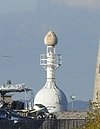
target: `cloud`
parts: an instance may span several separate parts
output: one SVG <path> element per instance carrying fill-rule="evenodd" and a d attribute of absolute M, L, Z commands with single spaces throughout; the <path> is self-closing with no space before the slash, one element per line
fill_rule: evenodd
<path fill-rule="evenodd" d="M 56 0 L 56 4 L 57 3 L 61 5 L 62 4 L 72 7 L 78 7 L 81 8 L 79 7 L 83 8 L 85 7 L 86 8 L 95 9 L 100 7 L 100 0 Z"/>

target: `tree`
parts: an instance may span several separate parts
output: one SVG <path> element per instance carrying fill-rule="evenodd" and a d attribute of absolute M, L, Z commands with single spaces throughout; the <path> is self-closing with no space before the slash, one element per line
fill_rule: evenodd
<path fill-rule="evenodd" d="M 96 102 L 90 101 L 90 104 L 91 110 L 88 112 L 87 113 L 86 121 L 85 125 L 82 125 L 84 126 L 78 129 L 100 129 L 100 94 L 97 93 L 97 97 Z"/>

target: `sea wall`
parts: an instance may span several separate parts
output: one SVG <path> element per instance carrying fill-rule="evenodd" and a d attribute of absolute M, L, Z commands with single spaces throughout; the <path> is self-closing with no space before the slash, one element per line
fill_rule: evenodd
<path fill-rule="evenodd" d="M 57 116 L 57 119 L 52 119 L 38 120 L 34 119 L 29 121 L 30 122 L 26 122 L 22 121 L 24 122 L 15 123 L 14 121 L 8 120 L 0 120 L 0 129 L 69 129 L 78 128 L 85 124 L 85 120 L 87 113 L 88 112 L 58 112 L 54 114 Z"/>
<path fill-rule="evenodd" d="M 74 120 L 76 119 L 68 120 L 69 119 L 65 120 L 67 119 L 62 119 L 60 120 L 33 120 L 27 123 L 19 122 L 21 123 L 13 123 L 12 121 L 0 120 L 0 129 L 69 129 L 81 127 L 85 122 L 84 118 L 83 120 L 78 119 Z"/>

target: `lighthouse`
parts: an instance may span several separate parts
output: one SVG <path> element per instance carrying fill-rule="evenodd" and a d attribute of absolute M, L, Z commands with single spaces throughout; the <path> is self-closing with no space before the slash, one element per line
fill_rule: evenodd
<path fill-rule="evenodd" d="M 99 102 L 100 104 L 100 41 L 99 43 L 98 51 L 97 58 L 96 68 L 95 79 L 94 91 L 93 95 L 93 102 Z"/>
<path fill-rule="evenodd" d="M 56 82 L 55 73 L 57 69 L 62 63 L 62 58 L 61 54 L 56 54 L 56 51 L 55 46 L 57 45 L 58 41 L 56 34 L 52 31 L 49 31 L 44 38 L 44 42 L 46 46 L 46 54 L 41 54 L 40 57 L 40 65 L 43 66 L 47 73 L 46 82 L 42 89 L 37 93 L 34 99 L 34 104 L 41 104 L 45 106 L 48 110 L 50 113 L 55 112 L 62 111 L 66 111 L 67 109 L 67 103 L 68 105 L 67 99 L 64 93 L 56 84 Z"/>

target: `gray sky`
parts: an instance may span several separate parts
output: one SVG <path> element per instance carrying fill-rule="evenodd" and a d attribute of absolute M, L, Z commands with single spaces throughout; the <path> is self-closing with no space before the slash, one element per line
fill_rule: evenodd
<path fill-rule="evenodd" d="M 46 47 L 43 42 L 44 37 L 46 33 L 50 30 L 54 31 L 58 37 L 58 45 L 56 46 L 56 50 L 58 54 L 62 54 L 63 58 L 63 63 L 61 67 L 56 71 L 56 76 L 57 86 L 61 88 L 64 91 L 69 101 L 70 95 L 74 94 L 78 100 L 88 100 L 92 98 L 95 75 L 96 58 L 97 54 L 100 32 L 100 1 L 98 0 L 67 0 L 24 0 L 0 0 L 0 56 L 6 55 L 13 57 L 6 58 L 0 57 L 0 84 L 4 84 L 8 80 L 12 80 L 12 83 L 16 84 L 17 83 L 21 83 L 25 82 L 25 84 L 32 88 L 35 94 L 45 85 L 46 79 L 46 72 L 40 65 L 40 54 L 45 53 Z"/>

